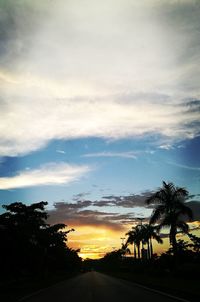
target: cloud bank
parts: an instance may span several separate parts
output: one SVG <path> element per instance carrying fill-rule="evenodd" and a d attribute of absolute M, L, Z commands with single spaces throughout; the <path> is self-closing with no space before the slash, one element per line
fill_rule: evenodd
<path fill-rule="evenodd" d="M 84 196 L 88 195 L 88 193 L 81 193 L 77 195 L 73 202 L 58 202 L 54 204 L 54 208 L 48 211 L 49 217 L 49 223 L 56 223 L 59 221 L 74 227 L 82 226 L 105 227 L 109 229 L 118 231 L 122 231 L 130 225 L 138 224 L 138 218 L 140 217 L 144 219 L 144 222 L 147 222 L 149 218 L 149 212 L 151 208 L 145 202 L 147 198 L 152 192 L 146 192 L 136 195 L 132 194 L 132 195 L 121 196 L 111 195 L 102 197 L 102 199 L 93 201 L 88 199 L 83 199 Z"/>
<path fill-rule="evenodd" d="M 71 139 L 89 137 L 97 137 L 109 139 L 132 138 L 147 135 L 155 135 L 163 137 L 164 140 L 172 142 L 193 138 L 199 134 L 199 111 L 190 112 L 188 106 L 184 106 L 181 101 L 175 105 L 174 102 L 165 102 L 165 104 L 159 104 L 154 101 L 149 99 L 146 103 L 142 101 L 122 102 L 114 100 L 108 100 L 103 99 L 89 101 L 85 99 L 80 100 L 76 99 L 65 99 L 55 100 L 49 99 L 23 100 L 21 99 L 14 102 L 10 100 L 1 103 L 1 111 L 3 114 L 1 120 L 0 135 L 1 139 L 0 150 L 0 155 L 8 155 L 13 156 L 25 154 L 38 149 L 46 145 L 50 140 L 57 139 Z M 144 114 L 148 111 L 148 117 Z"/>
<path fill-rule="evenodd" d="M 132 138 L 147 135 L 155 136 L 155 140 L 162 140 L 162 146 L 199 136 L 199 126 L 200 96 L 199 85 L 200 75 L 198 66 L 200 62 L 199 21 L 200 5 L 195 1 L 159 1 L 155 0 L 145 1 L 116 1 L 110 0 L 98 2 L 89 0 L 82 2 L 77 0 L 69 1 L 43 2 L 37 1 L 8 1 L 6 5 L 1 6 L 1 27 L 3 35 L 0 50 L 0 106 L 1 114 L 0 137 L 0 156 L 13 156 L 26 154 L 44 147 L 53 139 L 72 139 L 88 137 L 97 137 L 108 139 Z"/>
<path fill-rule="evenodd" d="M 134 213 L 130 213 L 122 214 L 114 212 L 100 211 L 96 208 L 91 209 L 93 202 L 89 201 L 84 201 L 77 203 L 68 203 L 60 202 L 54 204 L 54 209 L 48 211 L 49 216 L 48 221 L 51 224 L 58 223 L 58 221 L 66 224 L 71 227 L 84 226 L 101 227 L 105 227 L 109 229 L 117 231 L 118 230 L 123 230 L 125 226 L 129 223 L 134 223 L 135 220 Z"/>
<path fill-rule="evenodd" d="M 69 202 L 58 202 L 54 204 L 54 208 L 48 211 L 49 217 L 48 221 L 51 224 L 62 222 L 72 227 L 86 226 L 95 227 L 105 227 L 111 230 L 119 231 L 123 231 L 129 227 L 139 223 L 141 218 L 144 223 L 148 223 L 151 213 L 155 206 L 156 205 L 147 205 L 146 200 L 154 191 L 147 191 L 140 194 L 132 194 L 122 196 L 114 195 L 103 196 L 102 199 L 93 201 L 88 199 L 84 199 L 85 193 L 78 194 L 76 199 L 74 199 L 73 203 Z M 200 221 L 200 201 L 194 199 L 200 196 L 196 195 L 190 196 L 187 206 L 191 208 L 194 214 L 193 221 Z"/>

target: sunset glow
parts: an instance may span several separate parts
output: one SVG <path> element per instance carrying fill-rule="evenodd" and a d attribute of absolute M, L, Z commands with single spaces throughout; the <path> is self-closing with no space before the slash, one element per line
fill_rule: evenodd
<path fill-rule="evenodd" d="M 95 227 L 90 227 L 86 226 L 84 227 L 78 227 L 77 232 L 75 232 L 69 236 L 70 247 L 74 248 L 75 249 L 80 249 L 80 253 L 79 254 L 83 259 L 88 258 L 97 259 L 102 257 L 108 252 L 112 251 L 112 250 L 120 248 L 120 242 L 121 242 L 120 238 L 123 234 L 122 232 L 118 231 L 114 231 L 112 230 Z"/>

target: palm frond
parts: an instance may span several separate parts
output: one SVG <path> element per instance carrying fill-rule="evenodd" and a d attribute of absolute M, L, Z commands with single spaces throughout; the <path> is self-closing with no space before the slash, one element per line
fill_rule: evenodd
<path fill-rule="evenodd" d="M 154 193 L 146 199 L 146 203 L 148 204 L 157 203 L 162 203 L 163 196 L 161 195 L 163 195 L 161 191 L 162 191 L 161 188 L 160 190 Z"/>
<path fill-rule="evenodd" d="M 154 210 L 150 219 L 150 224 L 154 224 L 161 218 L 165 211 L 165 206 L 163 205 L 158 205 L 160 206 L 156 206 L 158 207 Z"/>
<path fill-rule="evenodd" d="M 187 234 L 189 230 L 189 228 L 188 224 L 183 221 L 179 221 L 178 223 L 177 221 L 177 228 L 183 232 L 183 233 Z"/>
<path fill-rule="evenodd" d="M 158 243 L 162 244 L 163 242 L 162 238 L 160 237 L 161 236 L 155 233 L 152 233 L 152 238 L 155 239 Z"/>
<path fill-rule="evenodd" d="M 191 208 L 184 204 L 180 204 L 179 206 L 180 210 L 180 214 L 181 214 L 188 217 L 190 221 L 193 219 L 193 212 Z"/>
<path fill-rule="evenodd" d="M 189 193 L 185 188 L 177 187 L 176 190 L 175 195 L 179 197 L 183 197 L 186 198 L 187 197 Z"/>
<path fill-rule="evenodd" d="M 160 225 L 161 227 L 174 225 L 174 221 L 175 221 L 174 217 L 171 216 L 173 215 L 167 214 L 164 218 L 163 216 L 162 222 L 161 220 Z"/>

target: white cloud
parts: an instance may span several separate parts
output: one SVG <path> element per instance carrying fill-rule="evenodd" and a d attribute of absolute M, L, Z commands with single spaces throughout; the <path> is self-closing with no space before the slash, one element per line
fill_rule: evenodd
<path fill-rule="evenodd" d="M 90 1 L 59 1 L 49 4 L 43 21 L 37 22 L 37 14 L 33 14 L 34 29 L 24 25 L 29 22 L 30 13 L 19 10 L 15 19 L 18 36 L 12 33 L 12 23 L 5 23 L 5 27 L 9 34 L 5 40 L 6 58 L 2 57 L 3 66 L 0 72 L 1 94 L 0 155 L 7 156 L 23 155 L 43 147 L 52 139 L 68 139 L 88 137 L 98 137 L 109 139 L 131 138 L 137 136 L 152 134 L 163 138 L 162 145 L 172 144 L 177 141 L 195 137 L 199 134 L 199 111 L 189 111 L 185 104 L 188 97 L 200 97 L 199 84 L 199 29 L 198 6 L 194 8 L 195 2 L 184 1 L 180 3 L 176 1 L 134 1 L 124 0 Z M 22 19 L 19 14 L 24 14 Z M 12 48 L 9 43 L 14 43 Z"/>
<path fill-rule="evenodd" d="M 163 144 L 165 145 L 161 145 L 160 144 L 159 149 L 169 150 L 173 149 L 173 146 L 169 144 Z"/>
<path fill-rule="evenodd" d="M 0 133 L 1 140 L 0 151 L 0 155 L 18 155 L 27 153 L 38 149 L 44 146 L 52 139 L 66 139 L 88 137 L 97 137 L 113 139 L 128 138 L 151 134 L 158 134 L 164 137 L 167 143 L 195 137 L 199 132 L 199 126 L 194 124 L 199 122 L 199 111 L 188 111 L 188 107 L 182 108 L 181 100 L 177 105 L 169 101 L 164 104 L 160 104 L 149 98 L 149 102 L 145 102 L 140 99 L 131 101 L 122 101 L 114 100 L 111 95 L 108 100 L 104 98 L 90 101 L 86 99 L 64 99 L 56 100 L 52 99 L 18 100 L 15 103 L 11 101 L 4 102 L 1 112 L 3 114 L 1 118 Z M 166 143 L 161 144 L 166 146 Z"/>
<path fill-rule="evenodd" d="M 131 152 L 106 152 L 92 153 L 84 154 L 83 157 L 113 157 L 130 158 L 135 159 L 137 158 L 136 153 L 129 151 Z"/>
<path fill-rule="evenodd" d="M 76 181 L 91 170 L 88 166 L 83 166 L 71 165 L 64 163 L 49 163 L 42 166 L 38 169 L 32 170 L 28 170 L 20 171 L 17 175 L 9 177 L 0 177 L 0 190 L 4 190 L 21 188 L 34 186 L 57 185 L 61 185 L 68 184 L 72 182 Z"/>
<path fill-rule="evenodd" d="M 61 154 L 65 154 L 67 153 L 63 150 L 56 150 L 56 152 Z"/>

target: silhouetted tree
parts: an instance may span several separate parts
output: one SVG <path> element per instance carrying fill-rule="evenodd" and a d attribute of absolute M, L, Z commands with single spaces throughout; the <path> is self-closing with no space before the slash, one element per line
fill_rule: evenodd
<path fill-rule="evenodd" d="M 132 244 L 134 245 L 134 258 L 136 258 L 140 259 L 141 257 L 141 253 L 140 246 L 142 242 L 142 251 L 144 251 L 144 245 L 147 244 L 147 256 L 150 260 L 153 254 L 153 248 L 152 239 L 154 239 L 159 243 L 163 243 L 163 242 L 159 234 L 158 235 L 158 231 L 157 227 L 153 226 L 149 224 L 144 224 L 142 225 L 136 225 L 138 226 L 132 228 L 126 235 L 128 235 L 127 241 L 126 244 Z M 135 247 L 137 247 L 137 252 L 136 254 L 136 249 Z"/>
<path fill-rule="evenodd" d="M 118 251 L 121 253 L 122 257 L 126 255 L 127 254 L 131 254 L 131 252 L 126 243 L 124 245 L 123 243 L 121 247 Z"/>
<path fill-rule="evenodd" d="M 7 211 L 0 215 L 0 238 L 1 244 L 0 255 L 1 267 L 5 275 L 9 272 L 11 276 L 16 278 L 21 275 L 25 276 L 36 275 L 46 275 L 49 271 L 53 271 L 67 269 L 73 269 L 80 261 L 76 251 L 69 249 L 66 244 L 67 240 L 67 234 L 73 230 L 66 230 L 67 225 L 63 224 L 48 225 L 46 221 L 48 216 L 45 210 L 47 202 L 41 202 L 29 205 L 18 202 L 2 206 Z"/>
<path fill-rule="evenodd" d="M 176 235 L 178 230 L 184 233 L 188 233 L 189 228 L 187 224 L 184 220 L 184 216 L 188 216 L 191 220 L 193 216 L 192 211 L 185 203 L 185 201 L 188 196 L 188 192 L 185 188 L 176 187 L 173 183 L 169 183 L 163 182 L 163 187 L 159 189 L 156 193 L 152 194 L 147 200 L 147 204 L 153 203 L 156 206 L 154 210 L 150 220 L 150 224 L 158 223 L 160 228 L 168 226 L 170 229 L 169 237 L 170 239 L 170 244 L 172 245 L 174 256 L 177 251 L 177 244 Z"/>
<path fill-rule="evenodd" d="M 40 261 L 36 262 L 39 260 L 37 255 L 38 251 L 37 247 L 39 243 L 39 235 L 44 228 L 48 227 L 45 221 L 47 218 L 47 214 L 44 210 L 44 206 L 48 204 L 46 202 L 42 202 L 27 206 L 20 202 L 16 202 L 9 205 L 5 205 L 2 207 L 6 209 L 6 212 L 0 215 L 0 225 L 2 226 L 0 234 L 1 238 L 2 248 L 0 252 L 5 262 L 3 264 L 9 266 L 10 271 L 14 271 L 15 275 L 19 275 L 21 272 L 25 273 L 32 268 L 36 269 L 39 264 L 41 265 Z"/>
<path fill-rule="evenodd" d="M 114 270 L 118 269 L 122 260 L 123 254 L 120 249 L 119 250 L 115 250 L 111 252 L 106 253 L 104 257 L 102 259 L 102 263 L 105 268 L 110 269 L 114 269 Z"/>
<path fill-rule="evenodd" d="M 151 259 L 153 255 L 153 248 L 152 239 L 156 240 L 158 243 L 162 244 L 163 242 L 163 241 L 158 233 L 158 228 L 149 224 L 143 224 L 141 230 L 142 234 L 141 235 L 143 239 L 144 243 L 146 243 L 148 248 L 148 259 Z"/>
<path fill-rule="evenodd" d="M 134 246 L 134 258 L 136 258 L 140 259 L 141 257 L 141 252 L 140 248 L 142 240 L 143 240 L 142 227 L 141 225 L 138 225 L 134 227 L 128 232 L 126 234 L 128 237 L 126 242 L 127 246 L 129 244 L 133 244 Z M 137 247 L 137 251 L 136 253 L 136 249 Z"/>

